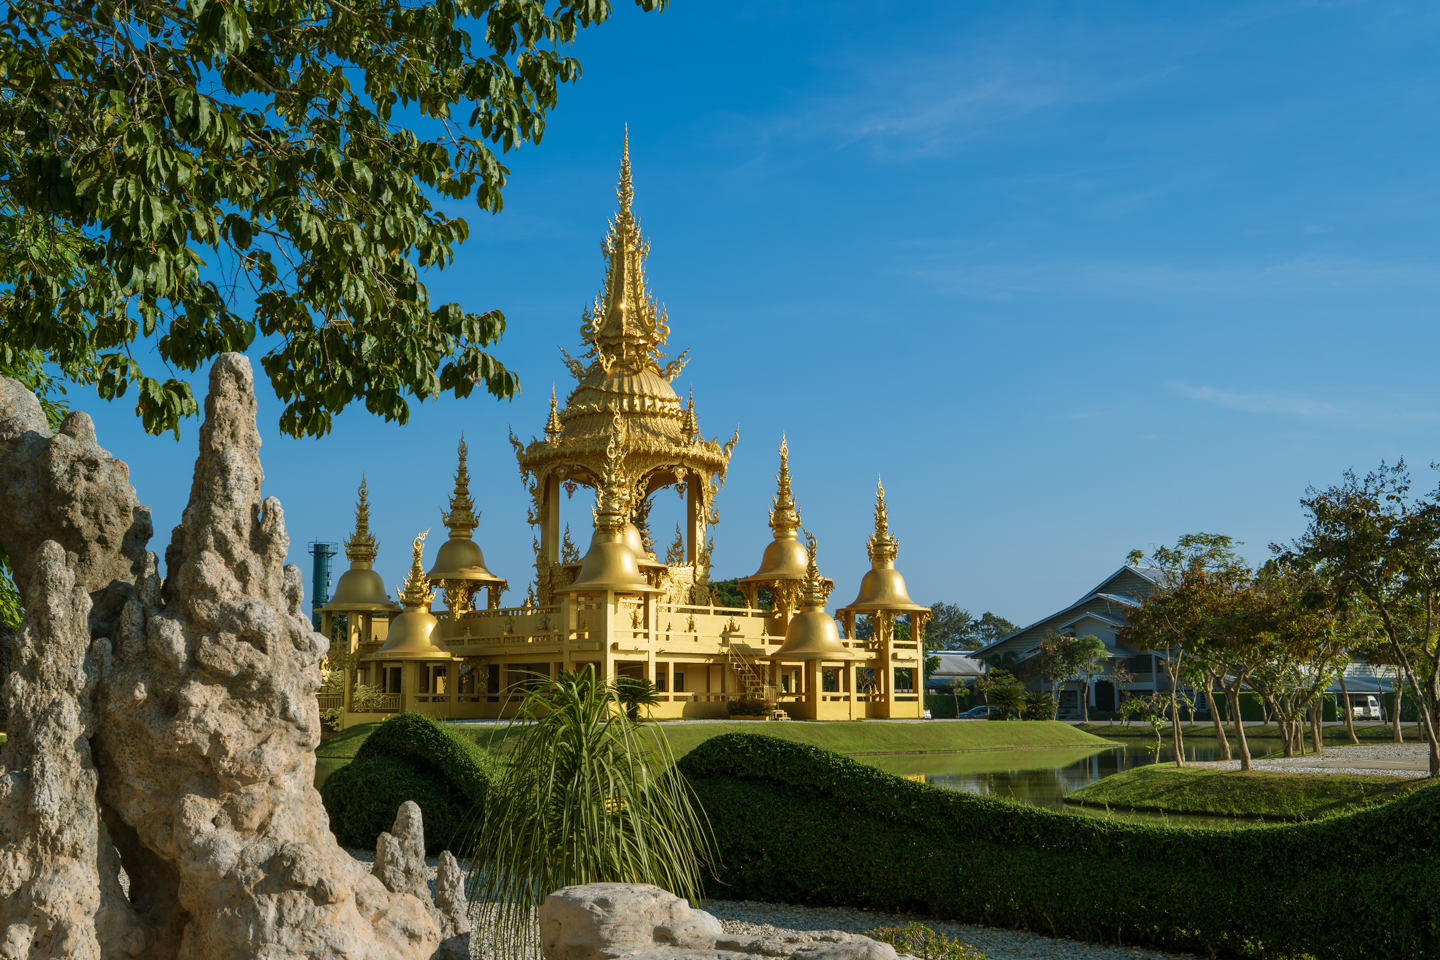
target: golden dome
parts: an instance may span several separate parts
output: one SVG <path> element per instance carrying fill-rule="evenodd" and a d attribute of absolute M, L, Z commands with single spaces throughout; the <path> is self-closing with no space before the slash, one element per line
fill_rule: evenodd
<path fill-rule="evenodd" d="M 613 534 L 599 534 L 584 557 L 576 581 L 564 588 L 557 588 L 556 592 L 612 591 L 630 593 L 659 593 L 659 589 L 651 586 L 640 568 L 636 555 L 628 545 Z M 600 539 L 603 535 L 613 539 Z"/>
<path fill-rule="evenodd" d="M 340 576 L 331 599 L 318 610 L 325 612 L 394 612 L 401 608 L 388 597 L 382 578 L 372 567 L 378 553 L 378 542 L 370 533 L 367 483 L 362 475 L 356 507 L 356 523 L 354 533 L 344 540 L 347 556 L 351 563 L 350 569 Z"/>
<path fill-rule="evenodd" d="M 814 536 L 807 536 L 808 542 L 806 578 L 800 610 L 792 616 L 786 631 L 785 643 L 768 659 L 779 661 L 835 660 L 868 659 L 868 654 L 854 652 L 842 644 L 837 624 L 832 616 L 823 609 L 829 593 L 828 581 L 820 577 L 816 563 L 816 542 Z"/>
<path fill-rule="evenodd" d="M 596 529 L 575 581 L 555 592 L 593 592 L 658 593 L 641 571 L 634 543 L 644 555 L 638 530 L 628 519 L 632 504 L 633 488 L 623 465 L 624 434 L 627 428 L 619 413 L 613 413 L 605 466 L 598 489 L 595 516 Z"/>
<path fill-rule="evenodd" d="M 349 610 L 360 611 L 397 611 L 401 608 L 387 596 L 382 577 L 366 563 L 355 562 L 338 580 L 333 596 L 320 610 L 333 612 Z"/>
<path fill-rule="evenodd" d="M 640 563 L 645 563 L 651 559 L 652 555 L 644 546 L 643 538 L 637 526 L 632 522 L 627 522 L 622 532 L 623 541 L 630 549 Z M 592 545 L 594 541 L 592 537 Z"/>
<path fill-rule="evenodd" d="M 381 648 L 360 662 L 380 660 L 448 660 L 459 659 L 444 648 L 435 629 L 439 622 L 428 609 L 433 601 L 433 592 L 428 585 L 421 562 L 426 531 L 415 538 L 412 547 L 412 567 L 400 592 L 405 611 L 391 622 L 386 640 Z"/>
<path fill-rule="evenodd" d="M 877 480 L 877 497 L 875 510 L 876 532 L 867 539 L 867 547 L 873 568 L 863 576 L 857 599 L 842 610 L 847 612 L 866 613 L 881 610 L 906 611 L 928 611 L 928 607 L 917 604 L 909 597 L 903 576 L 893 567 L 898 551 L 898 542 L 888 531 L 888 514 L 883 485 Z"/>
<path fill-rule="evenodd" d="M 773 499 L 769 520 L 773 535 L 773 541 L 765 547 L 760 567 L 755 574 L 739 579 L 740 583 L 753 582 L 761 583 L 785 580 L 804 580 L 807 574 L 808 557 L 805 546 L 798 541 L 796 532 L 800 526 L 800 514 L 791 492 L 787 442 L 783 435 L 780 450 L 780 469 L 777 475 L 777 493 Z"/>

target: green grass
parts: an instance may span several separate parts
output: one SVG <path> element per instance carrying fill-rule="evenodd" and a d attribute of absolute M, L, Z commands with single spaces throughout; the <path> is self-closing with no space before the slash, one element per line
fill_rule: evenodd
<path fill-rule="evenodd" d="M 1148 724 L 1133 722 L 1127 729 L 1118 721 L 1112 725 L 1107 723 L 1077 724 L 1075 728 L 1109 740 L 1136 739 L 1154 742 L 1154 733 Z M 1375 724 L 1355 727 L 1357 738 L 1361 743 L 1391 743 L 1393 738 L 1392 726 Z M 1207 721 L 1189 725 L 1182 722 L 1182 733 L 1186 740 L 1216 741 L 1213 723 Z M 1280 740 L 1280 730 L 1276 724 L 1245 726 L 1246 740 Z M 1343 723 L 1329 723 L 1322 725 L 1323 742 L 1327 744 L 1347 744 L 1349 740 Z M 1416 724 L 1402 724 L 1402 733 L 1406 743 L 1423 742 L 1423 733 Z M 1236 742 L 1233 727 L 1226 723 L 1224 733 L 1234 747 Z M 1162 729 L 1162 739 L 1167 742 L 1171 736 L 1168 722 Z M 1308 750 L 1310 731 L 1307 723 L 1304 734 Z"/>
<path fill-rule="evenodd" d="M 352 759 L 365 740 L 381 724 L 377 722 L 355 725 L 333 737 L 323 740 L 315 751 L 318 758 L 339 759 Z"/>
<path fill-rule="evenodd" d="M 955 753 L 968 751 L 1110 746 L 1101 738 L 1064 723 L 1050 721 L 889 723 L 868 721 L 846 722 L 718 722 L 712 723 L 660 724 L 677 759 L 712 737 L 732 733 L 764 735 L 820 747 L 847 755 L 926 753 Z"/>
<path fill-rule="evenodd" d="M 1158 765 L 1137 768 L 1108 777 L 1070 793 L 1064 800 L 1092 806 L 1157 812 L 1296 820 L 1319 819 L 1396 799 L 1419 787 L 1435 785 L 1434 780 L 1343 774 L 1316 774 L 1263 771 L 1240 772 Z"/>

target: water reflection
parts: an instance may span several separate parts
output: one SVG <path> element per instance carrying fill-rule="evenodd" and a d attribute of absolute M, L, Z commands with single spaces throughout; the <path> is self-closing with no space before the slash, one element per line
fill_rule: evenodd
<path fill-rule="evenodd" d="M 1066 794 L 1106 777 L 1138 766 L 1173 762 L 1175 752 L 1167 745 L 1158 750 L 1141 746 L 1042 750 L 1013 750 L 960 754 L 899 755 L 856 757 L 889 772 L 960 792 L 1004 797 L 1032 805 L 1093 815 L 1092 811 L 1062 802 Z M 1189 825 L 1234 825 L 1246 823 L 1225 818 L 1114 812 L 1114 816 L 1138 822 L 1183 822 Z M 1215 746 L 1186 747 L 1186 759 L 1201 761 L 1219 760 Z M 1261 757 L 1280 752 L 1278 747 L 1250 744 L 1252 756 Z"/>

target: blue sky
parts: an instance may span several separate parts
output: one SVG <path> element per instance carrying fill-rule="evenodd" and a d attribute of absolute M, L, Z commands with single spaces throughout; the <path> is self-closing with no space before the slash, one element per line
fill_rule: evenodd
<path fill-rule="evenodd" d="M 1440 388 L 1436 388 L 1440 125 L 1440 7 L 1416 3 L 1133 3 L 674 2 L 661 16 L 626 7 L 576 45 L 586 74 L 563 94 L 542 145 L 508 155 L 513 178 L 499 217 L 451 204 L 473 227 L 455 267 L 426 280 L 435 299 L 506 312 L 511 330 L 494 352 L 522 377 L 524 395 L 509 404 L 482 397 L 414 406 L 405 429 L 353 410 L 321 441 L 280 437 L 278 400 L 260 384 L 267 490 L 285 505 L 294 561 L 309 569 L 303 543 L 345 535 L 361 470 L 369 477 L 386 582 L 400 580 L 411 536 L 428 526 L 437 540 L 460 429 L 467 434 L 486 559 L 522 598 L 532 562 L 523 491 L 505 433 L 539 434 L 552 385 L 571 386 L 556 346 L 575 350 L 580 316 L 604 277 L 598 246 L 612 210 L 622 124 L 630 123 L 638 214 L 652 245 L 648 278 L 670 314 L 674 349 L 693 348 L 676 388 L 694 391 L 704 433 L 741 432 L 714 533 L 717 577 L 752 573 L 769 534 L 766 518 L 781 431 L 788 433 L 796 495 L 841 605 L 858 589 L 877 471 L 883 473 L 910 593 L 1028 622 L 1071 602 L 1121 563 L 1126 553 L 1198 531 L 1232 534 L 1253 561 L 1304 527 L 1298 500 L 1305 489 L 1404 455 L 1427 486 L 1440 453 Z M 199 422 L 187 423 L 180 441 L 144 436 L 129 407 L 77 396 L 156 514 L 160 554 L 187 496 Z M 588 535 L 589 499 L 577 494 L 564 518 Z M 679 520 L 679 503 L 666 497 L 654 516 L 660 530 Z"/>

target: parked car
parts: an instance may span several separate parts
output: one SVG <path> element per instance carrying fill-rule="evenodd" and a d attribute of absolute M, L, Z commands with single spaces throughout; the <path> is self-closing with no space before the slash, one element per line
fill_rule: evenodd
<path fill-rule="evenodd" d="M 1381 720 L 1380 704 L 1375 696 L 1365 696 L 1356 702 L 1357 698 L 1351 697 L 1353 719 L 1366 720 Z"/>
<path fill-rule="evenodd" d="M 982 720 L 1000 713 L 1000 708 L 995 706 L 980 705 L 958 714 L 957 719 L 965 719 Z"/>

